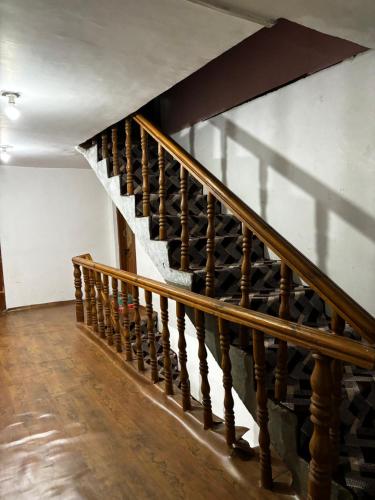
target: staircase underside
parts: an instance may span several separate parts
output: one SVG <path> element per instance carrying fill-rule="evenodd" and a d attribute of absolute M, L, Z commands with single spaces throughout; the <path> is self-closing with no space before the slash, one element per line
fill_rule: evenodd
<path fill-rule="evenodd" d="M 375 373 L 347 365 L 344 372 L 343 385 L 343 401 L 341 407 L 341 442 L 339 471 L 337 477 L 344 486 L 361 498 L 373 498 L 375 494 Z M 168 154 L 166 160 L 167 195 L 166 199 L 167 227 L 167 242 L 158 242 L 164 246 L 164 263 L 160 265 L 168 275 L 167 280 L 186 286 L 199 293 L 204 293 L 206 255 L 207 197 L 201 184 L 190 176 L 188 182 L 190 226 L 189 252 L 191 273 L 178 272 L 180 265 L 180 223 L 179 164 Z M 301 483 L 298 460 L 309 460 L 308 445 L 312 431 L 309 408 L 311 392 L 310 380 L 313 364 L 311 355 L 302 349 L 288 346 L 288 380 L 287 399 L 280 405 L 273 404 L 270 413 L 280 411 L 274 421 L 289 428 L 289 434 L 294 437 L 295 449 L 290 450 L 288 441 L 279 440 L 279 452 L 283 457 L 294 456 L 289 461 L 292 468 L 295 462 L 294 480 Z M 216 202 L 215 275 L 215 297 L 238 305 L 240 298 L 240 269 L 242 254 L 242 239 L 240 226 L 233 216 L 224 212 L 220 204 Z M 251 257 L 252 265 L 251 276 L 250 309 L 277 316 L 280 302 L 280 261 L 270 257 L 268 250 L 255 235 L 252 241 Z M 317 294 L 294 277 L 291 298 L 291 320 L 306 325 L 327 329 L 330 324 L 330 312 Z M 139 139 L 134 131 L 132 150 L 135 185 L 135 197 L 126 197 L 126 168 L 125 149 L 119 137 L 119 154 L 120 174 L 118 184 L 122 198 L 131 199 L 137 217 L 142 219 L 142 182 L 141 151 Z M 158 159 L 156 143 L 150 139 L 149 148 L 151 215 L 147 220 L 149 240 L 158 241 Z M 277 345 L 269 338 L 267 346 L 267 370 L 269 397 L 273 396 L 277 349 Z M 248 351 L 232 356 L 234 364 L 252 374 L 251 345 Z M 242 399 L 254 416 L 256 406 L 248 403 L 254 399 L 254 383 L 251 375 L 247 385 L 242 387 Z M 220 353 L 217 344 L 216 325 L 211 322 L 211 338 L 207 343 L 216 358 L 220 362 Z M 99 155 L 94 160 L 106 165 L 108 177 L 112 177 L 112 158 L 102 161 L 100 152 L 94 147 L 85 155 Z M 232 329 L 232 345 L 238 349 L 238 331 Z M 355 338 L 353 331 L 347 327 L 344 335 Z M 342 490 L 339 496 L 345 494 Z"/>

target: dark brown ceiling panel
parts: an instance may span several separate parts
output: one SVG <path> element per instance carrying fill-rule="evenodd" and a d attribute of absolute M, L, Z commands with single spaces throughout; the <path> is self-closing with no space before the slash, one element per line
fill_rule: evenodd
<path fill-rule="evenodd" d="M 227 51 L 161 95 L 148 105 L 148 111 L 157 109 L 161 126 L 165 132 L 172 133 L 197 122 L 206 119 L 296 80 L 330 66 L 368 49 L 351 42 L 324 34 L 281 18 L 272 28 L 264 28 Z"/>

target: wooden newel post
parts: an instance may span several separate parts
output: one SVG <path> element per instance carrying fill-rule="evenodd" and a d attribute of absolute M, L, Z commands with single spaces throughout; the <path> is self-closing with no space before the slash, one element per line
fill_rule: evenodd
<path fill-rule="evenodd" d="M 131 119 L 126 119 L 125 124 L 126 144 L 125 142 L 126 160 L 126 171 L 127 195 L 134 195 L 134 178 L 133 173 L 132 156 L 131 152 L 132 148 L 131 129 Z"/>
<path fill-rule="evenodd" d="M 117 352 L 122 352 L 121 337 L 120 333 L 119 310 L 119 305 L 118 300 L 119 296 L 118 285 L 118 280 L 112 276 L 112 284 L 113 306 L 113 317 L 114 337 L 114 341 L 115 347 Z"/>
<path fill-rule="evenodd" d="M 189 271 L 189 235 L 188 214 L 189 210 L 188 205 L 188 170 L 181 165 L 180 168 L 180 207 L 181 213 L 180 217 L 181 223 L 181 244 L 180 267 L 181 271 Z"/>
<path fill-rule="evenodd" d="M 342 361 L 336 359 L 332 359 L 331 364 L 332 386 L 332 394 L 331 398 L 332 410 L 332 414 L 330 432 L 330 436 L 332 451 L 332 473 L 336 472 L 339 464 L 340 440 L 340 408 L 342 400 L 342 380 L 343 368 Z M 336 335 L 342 336 L 345 328 L 345 320 L 334 311 L 332 319 L 332 332 Z"/>
<path fill-rule="evenodd" d="M 160 296 L 161 322 L 162 320 L 162 332 L 163 354 L 164 365 L 165 391 L 165 395 L 173 395 L 173 383 L 171 366 L 170 349 L 170 336 L 168 324 L 169 317 L 168 312 L 168 300 L 166 297 Z"/>
<path fill-rule="evenodd" d="M 109 293 L 109 280 L 108 276 L 104 274 L 103 277 L 103 285 L 104 305 L 105 327 L 105 336 L 107 340 L 108 344 L 109 343 L 113 333 L 111 317 L 111 311 Z"/>
<path fill-rule="evenodd" d="M 178 347 L 179 354 L 178 354 L 180 366 L 180 377 L 182 396 L 182 400 L 183 410 L 186 411 L 191 409 L 190 392 L 190 385 L 188 373 L 187 368 L 187 355 L 186 351 L 185 328 L 185 307 L 183 303 L 176 302 L 177 329 L 179 334 Z"/>
<path fill-rule="evenodd" d="M 147 318 L 147 326 L 149 349 L 150 359 L 151 375 L 151 379 L 153 383 L 157 383 L 159 379 L 158 372 L 157 357 L 155 339 L 155 327 L 153 315 L 152 297 L 152 293 L 147 290 L 146 289 L 144 293 L 145 297 Z"/>
<path fill-rule="evenodd" d="M 165 152 L 161 144 L 159 142 L 158 147 L 158 155 L 159 177 L 159 240 L 163 241 L 167 239 L 166 222 L 166 187 L 165 164 Z"/>
<path fill-rule="evenodd" d="M 275 377 L 276 378 L 275 385 L 275 397 L 276 401 L 285 401 L 287 393 L 287 381 L 288 373 L 287 369 L 288 359 L 288 349 L 287 342 L 280 340 L 278 344 L 277 363 Z M 281 264 L 280 298 L 279 317 L 288 320 L 290 319 L 290 293 L 292 281 L 292 271 L 284 261 Z"/>
<path fill-rule="evenodd" d="M 117 127 L 113 127 L 112 130 L 112 149 L 113 169 L 113 175 L 116 176 L 119 174 L 119 170 L 118 151 L 118 136 Z"/>
<path fill-rule="evenodd" d="M 130 334 L 130 322 L 129 318 L 128 297 L 128 287 L 127 282 L 121 281 L 121 294 L 123 305 L 123 317 L 122 324 L 124 340 L 125 358 L 126 361 L 130 361 L 133 359 L 132 352 Z"/>
<path fill-rule="evenodd" d="M 204 411 L 204 429 L 210 429 L 213 425 L 212 407 L 210 393 L 210 387 L 208 377 L 209 370 L 207 360 L 207 351 L 205 341 L 205 321 L 204 314 L 200 309 L 195 309 L 195 324 L 198 343 L 198 347 L 199 367 L 201 379 L 201 385 L 202 403 Z"/>
<path fill-rule="evenodd" d="M 251 272 L 251 254 L 252 232 L 244 223 L 242 226 L 242 250 L 241 275 L 240 285 L 241 295 L 240 306 L 246 308 L 250 308 L 250 300 L 249 293 L 250 295 Z M 239 340 L 240 348 L 245 349 L 249 348 L 250 340 L 250 329 L 242 324 L 240 327 Z"/>
<path fill-rule="evenodd" d="M 90 286 L 89 271 L 87 268 L 83 267 L 83 275 L 85 287 L 85 300 L 86 318 L 86 322 L 87 326 L 91 326 L 92 324 L 92 320 L 91 299 L 91 291 Z"/>
<path fill-rule="evenodd" d="M 95 272 L 96 283 L 97 293 L 97 308 L 98 326 L 98 330 L 101 338 L 105 338 L 105 331 L 104 314 L 103 291 L 103 287 L 102 280 L 100 272 Z"/>
<path fill-rule="evenodd" d="M 231 447 L 235 444 L 236 437 L 235 436 L 235 427 L 234 402 L 232 392 L 232 385 L 231 362 L 229 353 L 230 347 L 230 341 L 226 321 L 219 317 L 218 322 L 220 340 L 221 354 L 221 366 L 223 374 L 224 400 L 224 417 L 226 429 L 226 441 L 228 446 Z"/>
<path fill-rule="evenodd" d="M 210 297 L 214 297 L 215 293 L 215 258 L 214 254 L 215 246 L 215 199 L 212 193 L 209 192 L 207 196 L 207 230 L 206 235 L 207 239 L 206 244 L 206 264 L 205 287 L 205 295 Z"/>
<path fill-rule="evenodd" d="M 80 266 L 76 264 L 74 264 L 74 278 L 75 292 L 76 314 L 76 318 L 77 322 L 84 322 L 83 296 L 82 291 L 82 286 L 81 273 Z"/>
<path fill-rule="evenodd" d="M 143 371 L 145 370 L 143 354 L 142 342 L 141 319 L 139 307 L 139 290 L 137 286 L 133 285 L 133 294 L 134 316 L 135 326 L 134 324 L 135 336 L 136 350 L 137 366 L 139 371 Z"/>
<path fill-rule="evenodd" d="M 142 197 L 142 206 L 143 216 L 145 217 L 150 215 L 150 197 L 149 174 L 149 170 L 148 147 L 148 138 L 146 130 L 141 126 L 141 137 L 142 159 L 142 190 L 143 194 Z"/>
<path fill-rule="evenodd" d="M 109 155 L 108 148 L 108 139 L 107 132 L 103 132 L 101 140 L 102 146 L 102 159 L 107 159 Z"/>
<path fill-rule="evenodd" d="M 268 416 L 267 397 L 266 380 L 265 376 L 266 372 L 265 354 L 264 337 L 264 333 L 253 329 L 253 350 L 255 374 L 257 389 L 256 395 L 257 403 L 257 422 L 259 426 L 259 445 L 260 451 L 259 455 L 261 472 L 261 486 L 266 489 L 272 489 L 273 484 L 272 479 L 271 457 L 270 448 L 270 439 L 268 427 Z"/>
<path fill-rule="evenodd" d="M 97 308 L 96 303 L 95 282 L 95 273 L 94 271 L 90 269 L 89 272 L 90 294 L 91 309 L 92 323 L 92 327 L 94 332 L 98 332 L 98 325 Z"/>
<path fill-rule="evenodd" d="M 309 468 L 308 489 L 308 500 L 329 500 L 331 489 L 331 457 L 330 434 L 329 430 L 331 422 L 331 389 L 332 391 L 330 364 L 330 359 L 319 354 L 314 354 L 315 364 L 311 379 L 312 394 L 310 408 L 311 414 L 311 418 L 314 428 L 309 447 L 311 456 Z"/>

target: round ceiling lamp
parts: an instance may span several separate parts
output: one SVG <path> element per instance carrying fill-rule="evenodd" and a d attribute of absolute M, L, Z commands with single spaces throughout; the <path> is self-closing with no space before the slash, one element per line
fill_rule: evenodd
<path fill-rule="evenodd" d="M 0 145 L 0 159 L 2 162 L 3 163 L 7 163 L 10 161 L 11 157 L 11 156 L 8 151 L 12 147 L 8 145 Z"/>
<path fill-rule="evenodd" d="M 4 97 L 8 98 L 8 102 L 5 109 L 5 113 L 8 118 L 13 121 L 18 119 L 20 115 L 20 112 L 16 105 L 16 101 L 20 96 L 21 95 L 17 92 L 9 91 L 2 91 L 1 95 Z"/>

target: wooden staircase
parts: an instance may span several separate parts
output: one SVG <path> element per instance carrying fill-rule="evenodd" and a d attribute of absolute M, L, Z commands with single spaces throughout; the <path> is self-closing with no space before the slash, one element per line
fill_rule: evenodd
<path fill-rule="evenodd" d="M 331 472 L 344 485 L 364 498 L 374 495 L 375 487 L 373 478 L 375 467 L 373 425 L 374 413 L 369 396 L 374 391 L 374 377 L 368 366 L 346 366 L 343 374 L 343 360 L 333 354 L 332 359 L 317 356 L 319 339 L 329 339 L 339 349 L 355 345 L 369 353 L 375 337 L 375 320 L 296 249 L 216 179 L 202 166 L 142 116 L 136 115 L 105 131 L 93 140 L 98 152 L 97 161 L 106 161 L 108 177 L 119 176 L 121 195 L 134 197 L 136 215 L 148 218 L 150 239 L 166 241 L 170 268 L 191 273 L 192 290 L 197 293 L 191 303 L 198 335 L 203 323 L 202 310 L 196 307 L 198 296 L 213 297 L 226 313 L 224 327 L 221 319 L 221 341 L 225 337 L 233 345 L 255 357 L 258 349 L 258 361 L 255 365 L 258 403 L 258 420 L 264 447 L 269 447 L 265 405 L 268 397 L 297 414 L 300 433 L 300 455 L 309 460 L 312 455 L 308 496 L 312 498 L 328 498 Z M 251 325 L 238 322 L 228 312 L 238 305 L 266 318 L 280 318 L 294 333 L 291 345 L 276 335 L 264 338 Z M 298 344 L 295 334 L 298 328 L 307 328 L 314 332 L 316 345 L 310 342 Z M 269 458 L 265 457 L 261 466 L 264 470 L 264 487 L 271 487 L 272 481 L 269 472 Z M 323 449 L 325 440 L 331 443 L 329 453 Z M 280 257 L 270 259 L 269 248 Z M 205 380 L 205 368 L 202 364 L 202 387 Z M 184 363 L 180 360 L 182 379 Z M 314 386 L 319 395 L 314 400 Z M 207 388 L 202 391 L 207 401 Z M 203 350 L 204 332 L 200 344 Z M 324 384 L 320 378 L 325 372 Z M 231 379 L 225 383 L 231 387 Z M 143 343 L 139 340 L 138 351 Z M 259 330 L 265 332 L 264 324 Z"/>

